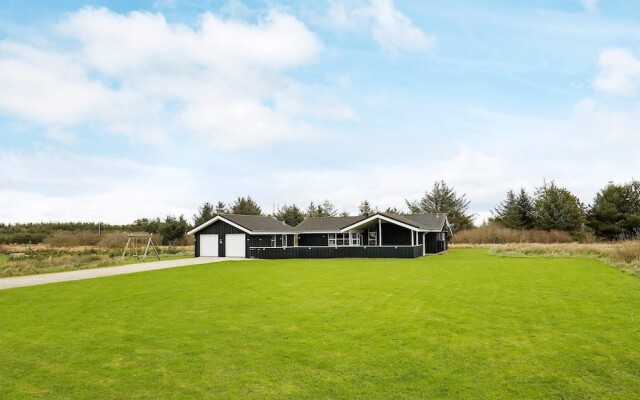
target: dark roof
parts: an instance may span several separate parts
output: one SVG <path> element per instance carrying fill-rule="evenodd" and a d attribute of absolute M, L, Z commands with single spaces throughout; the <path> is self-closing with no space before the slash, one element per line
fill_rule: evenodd
<path fill-rule="evenodd" d="M 295 233 L 296 229 L 270 216 L 243 215 L 235 214 L 219 214 L 219 216 L 224 218 L 253 232 L 260 233 L 258 232 L 290 233 Z"/>
<path fill-rule="evenodd" d="M 270 216 L 243 215 L 235 214 L 219 214 L 212 219 L 188 232 L 188 234 L 193 234 L 212 224 L 216 218 L 221 217 L 235 224 L 244 228 L 252 233 L 259 233 L 264 232 L 281 234 L 296 233 L 296 229 Z"/>
<path fill-rule="evenodd" d="M 443 229 L 446 219 L 446 214 L 442 213 L 409 214 L 403 214 L 399 215 L 384 213 L 379 213 L 382 215 L 416 227 L 420 229 L 427 230 L 439 231 Z"/>
<path fill-rule="evenodd" d="M 314 217 L 306 219 L 295 227 L 296 230 L 300 232 L 339 232 L 343 228 L 366 218 L 363 216 L 349 216 L 345 217 Z"/>
<path fill-rule="evenodd" d="M 376 215 L 380 215 L 414 227 L 418 229 L 432 231 L 442 231 L 446 220 L 446 214 L 441 213 L 435 214 L 394 214 L 379 212 L 368 217 L 362 216 L 336 217 L 325 217 L 307 218 L 294 228 L 299 232 L 338 232 L 342 229 L 365 219 Z"/>

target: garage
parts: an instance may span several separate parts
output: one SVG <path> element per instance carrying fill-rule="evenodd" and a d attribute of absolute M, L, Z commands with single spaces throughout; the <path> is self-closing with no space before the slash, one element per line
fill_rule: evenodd
<path fill-rule="evenodd" d="M 218 257 L 218 234 L 201 234 L 199 237 L 200 252 L 200 256 L 207 257 Z"/>
<path fill-rule="evenodd" d="M 214 256 L 219 257 L 242 258 L 250 257 L 250 253 L 254 248 L 277 247 L 286 248 L 288 243 L 293 245 L 296 229 L 270 216 L 230 214 L 218 214 L 213 218 L 190 231 L 188 235 L 195 235 L 194 245 L 195 257 L 201 257 Z"/>
<path fill-rule="evenodd" d="M 225 234 L 225 257 L 239 257 L 246 258 L 246 238 L 245 234 Z"/>

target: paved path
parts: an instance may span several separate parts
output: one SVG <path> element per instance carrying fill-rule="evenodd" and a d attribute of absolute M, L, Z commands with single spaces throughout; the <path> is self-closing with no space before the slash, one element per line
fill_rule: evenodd
<path fill-rule="evenodd" d="M 193 265 L 224 261 L 235 260 L 231 258 L 209 257 L 200 257 L 196 258 L 190 258 L 160 261 L 141 263 L 110 267 L 79 270 L 64 272 L 46 274 L 14 277 L 4 278 L 0 278 L 0 290 L 20 287 L 46 284 L 59 282 L 79 280 L 148 271 Z M 237 260 L 246 260 L 244 259 L 234 259 Z"/>

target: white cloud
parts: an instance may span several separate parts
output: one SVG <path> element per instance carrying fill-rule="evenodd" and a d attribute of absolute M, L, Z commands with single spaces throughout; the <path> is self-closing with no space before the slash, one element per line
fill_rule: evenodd
<path fill-rule="evenodd" d="M 34 221 L 102 221 L 114 223 L 127 223 L 144 216 L 155 217 L 169 214 L 190 216 L 192 200 L 184 193 L 194 193 L 197 185 L 186 170 L 145 164 L 116 158 L 77 155 L 50 151 L 40 151 L 32 154 L 0 152 L 3 163 L 0 173 L 0 220 L 6 223 Z M 166 190 L 168 184 L 172 190 Z"/>
<path fill-rule="evenodd" d="M 151 143 L 168 143 L 176 133 L 189 135 L 217 147 L 241 147 L 317 134 L 318 130 L 308 121 L 309 115 L 323 119 L 354 118 L 351 108 L 325 92 L 321 85 L 306 85 L 289 77 L 289 71 L 306 66 L 316 61 L 323 50 L 322 43 L 300 20 L 284 12 L 272 11 L 254 23 L 233 19 L 223 19 L 212 13 L 203 14 L 197 27 L 170 23 L 160 13 L 134 12 L 124 15 L 104 9 L 86 8 L 70 15 L 55 26 L 54 45 L 5 40 L 0 43 L 0 111 L 46 128 L 53 125 L 62 130 L 88 124 L 113 132 L 129 136 L 132 140 Z M 324 107 L 330 100 L 332 108 Z M 296 109 L 287 104 L 299 104 Z"/>
<path fill-rule="evenodd" d="M 329 17 L 336 26 L 344 28 L 364 27 L 370 31 L 375 41 L 384 49 L 388 51 L 417 50 L 432 48 L 436 43 L 435 37 L 427 34 L 413 24 L 410 18 L 397 9 L 392 0 L 370 0 L 366 2 L 346 2 L 336 1 L 332 2 L 329 12 Z"/>
<path fill-rule="evenodd" d="M 587 12 L 592 13 L 594 13 L 598 11 L 597 5 L 598 1 L 599 0 L 580 0 L 580 2 Z"/>
<path fill-rule="evenodd" d="M 629 50 L 622 48 L 610 48 L 601 52 L 598 63 L 599 69 L 598 75 L 595 79 L 594 86 L 598 89 L 606 93 L 614 95 L 626 95 L 628 96 L 636 94 L 640 83 L 640 59 L 636 58 Z"/>
<path fill-rule="evenodd" d="M 619 144 L 636 145 L 640 144 L 640 106 L 636 104 L 625 110 L 619 110 L 612 109 L 598 100 L 591 98 L 580 100 L 574 107 L 572 116 L 577 125 L 577 129 L 584 135 L 588 135 L 590 140 L 588 142 L 600 146 L 608 144 Z"/>

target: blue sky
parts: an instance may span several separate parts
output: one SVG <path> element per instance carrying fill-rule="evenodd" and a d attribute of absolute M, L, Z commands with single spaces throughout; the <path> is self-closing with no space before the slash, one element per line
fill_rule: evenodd
<path fill-rule="evenodd" d="M 587 204 L 607 181 L 625 182 L 638 177 L 640 140 L 640 42 L 640 5 L 626 1 L 591 0 L 507 1 L 409 1 L 375 0 L 303 2 L 291 1 L 41 1 L 7 1 L 0 3 L 0 169 L 0 222 L 96 220 L 123 224 L 139 217 L 182 213 L 190 217 L 202 202 L 231 201 L 239 195 L 252 195 L 268 213 L 277 205 L 328 200 L 352 213 L 364 198 L 380 208 L 404 206 L 404 199 L 417 199 L 437 180 L 444 179 L 460 193 L 466 193 L 480 222 L 511 188 L 525 187 L 532 192 L 546 178 L 572 190 Z"/>

